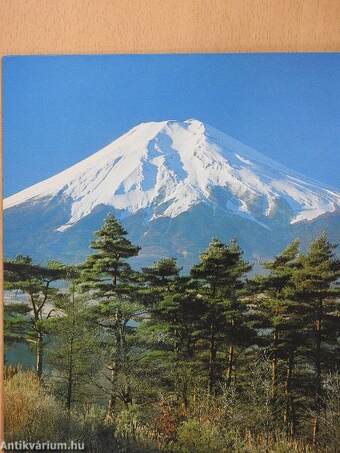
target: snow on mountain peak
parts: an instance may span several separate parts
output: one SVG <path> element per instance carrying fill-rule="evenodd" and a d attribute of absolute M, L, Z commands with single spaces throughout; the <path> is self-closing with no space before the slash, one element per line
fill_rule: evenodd
<path fill-rule="evenodd" d="M 141 123 L 90 157 L 52 177 L 5 199 L 4 204 L 5 209 L 27 202 L 37 202 L 42 199 L 60 199 L 70 202 L 71 212 L 67 223 L 59 227 L 58 231 L 64 231 L 92 212 L 96 206 L 105 205 L 131 213 L 147 208 L 152 220 L 161 217 L 175 217 L 199 203 L 204 202 L 261 223 L 283 207 L 288 212 L 290 223 L 313 219 L 327 212 L 332 212 L 340 208 L 340 194 L 302 177 L 220 131 L 194 118 L 181 122 L 173 120 L 158 122 Z"/>

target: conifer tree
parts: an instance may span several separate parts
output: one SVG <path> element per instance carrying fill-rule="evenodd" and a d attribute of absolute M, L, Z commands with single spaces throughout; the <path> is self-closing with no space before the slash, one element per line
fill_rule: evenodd
<path fill-rule="evenodd" d="M 142 280 L 147 285 L 140 289 L 140 293 L 143 297 L 144 303 L 147 305 L 155 303 L 160 300 L 160 296 L 164 295 L 165 293 L 169 293 L 176 287 L 181 269 L 177 266 L 176 259 L 172 258 L 162 258 L 151 266 L 142 268 Z"/>
<path fill-rule="evenodd" d="M 244 285 L 244 276 L 252 267 L 242 259 L 242 252 L 234 240 L 227 245 L 215 238 L 210 244 L 208 248 L 200 257 L 200 263 L 194 266 L 191 271 L 191 275 L 196 283 L 196 289 L 200 296 L 204 299 L 206 306 L 201 325 L 201 334 L 208 342 L 209 355 L 208 374 L 208 388 L 210 393 L 214 393 L 217 379 L 221 372 L 218 357 L 219 348 L 224 344 L 228 344 L 227 373 L 227 379 L 230 384 L 235 360 L 234 354 L 236 345 L 241 339 L 240 332 L 245 330 L 244 316 L 245 306 L 240 302 L 239 293 Z"/>
<path fill-rule="evenodd" d="M 73 404 L 79 402 L 86 400 L 89 396 L 90 381 L 98 367 L 98 344 L 97 340 L 96 329 L 89 317 L 89 310 L 85 298 L 76 292 L 76 279 L 78 276 L 78 272 L 77 268 L 68 266 L 66 279 L 69 284 L 68 291 L 59 293 L 54 303 L 58 316 L 51 318 L 47 324 L 48 330 L 53 337 L 48 353 L 47 358 L 54 371 L 52 377 L 56 393 L 60 396 L 61 400 L 65 402 L 66 407 L 69 413 Z"/>
<path fill-rule="evenodd" d="M 107 414 L 107 419 L 112 419 L 118 394 L 118 376 L 127 368 L 128 343 L 127 338 L 132 331 L 131 322 L 139 313 L 142 309 L 137 300 L 138 277 L 126 260 L 138 254 L 140 248 L 133 245 L 127 237 L 127 233 L 113 215 L 109 215 L 100 230 L 96 232 L 96 239 L 92 240 L 91 247 L 96 252 L 89 256 L 82 268 L 80 280 L 80 286 L 83 291 L 90 291 L 89 296 L 98 301 L 93 310 L 95 318 L 106 334 L 104 348 L 108 350 L 107 367 L 110 372 L 110 379 L 109 400 Z M 127 385 L 125 390 L 119 393 L 120 397 L 128 404 L 131 398 L 129 386 Z"/>
<path fill-rule="evenodd" d="M 13 343 L 19 343 L 27 340 L 29 331 L 31 326 L 30 322 L 29 317 L 31 311 L 29 307 L 20 303 L 12 303 L 4 305 L 4 327 L 5 343 L 5 347 Z"/>
<path fill-rule="evenodd" d="M 47 267 L 38 266 L 32 264 L 32 259 L 27 256 L 18 255 L 15 259 L 6 261 L 4 265 L 5 273 L 5 289 L 10 290 L 18 290 L 25 293 L 29 296 L 29 301 L 31 313 L 31 326 L 30 335 L 36 347 L 36 363 L 35 367 L 38 377 L 41 378 L 43 371 L 43 361 L 44 339 L 46 331 L 44 322 L 51 316 L 53 309 L 47 304 L 53 304 L 53 297 L 57 294 L 58 290 L 52 286 L 52 283 L 64 278 L 65 274 L 65 270 L 63 265 L 54 261 L 49 262 Z"/>
<path fill-rule="evenodd" d="M 271 347 L 272 365 L 272 395 L 274 406 L 278 409 L 281 405 L 281 400 L 285 399 L 284 422 L 289 433 L 294 435 L 296 427 L 295 406 L 292 386 L 294 369 L 296 365 L 297 354 L 304 342 L 302 331 L 304 322 L 303 313 L 303 307 L 297 298 L 294 278 L 300 266 L 299 261 L 299 241 L 295 240 L 280 254 L 271 261 L 266 262 L 264 266 L 270 273 L 256 279 L 260 293 L 260 307 L 267 320 L 272 333 Z M 285 361 L 285 376 L 282 384 L 280 380 L 280 361 Z"/>
<path fill-rule="evenodd" d="M 339 367 L 340 348 L 338 341 L 340 332 L 339 301 L 339 289 L 336 285 L 340 276 L 340 261 L 335 255 L 336 245 L 330 244 L 325 233 L 311 243 L 308 253 L 300 258 L 301 267 L 295 278 L 295 284 L 297 288 L 297 299 L 306 307 L 306 313 L 304 317 L 305 327 L 305 333 L 308 343 L 307 355 L 314 370 L 313 380 L 314 384 L 313 407 L 315 414 L 313 422 L 313 443 L 316 444 L 319 427 L 319 413 L 322 407 L 323 391 L 323 380 L 326 373 Z"/>
<path fill-rule="evenodd" d="M 196 294 L 190 287 L 189 278 L 180 276 L 180 269 L 173 258 L 160 259 L 152 267 L 143 268 L 143 279 L 147 284 L 147 288 L 143 289 L 144 301 L 147 305 L 150 318 L 144 331 L 149 332 L 150 338 L 154 338 L 158 334 L 164 340 L 159 344 L 151 344 L 151 351 L 148 356 L 152 360 L 155 351 L 163 351 L 163 356 L 157 353 L 157 359 L 161 360 L 163 368 L 166 372 L 170 386 L 183 403 L 186 409 L 188 406 L 194 378 L 195 356 L 196 330 L 202 311 L 201 300 L 196 298 Z"/>

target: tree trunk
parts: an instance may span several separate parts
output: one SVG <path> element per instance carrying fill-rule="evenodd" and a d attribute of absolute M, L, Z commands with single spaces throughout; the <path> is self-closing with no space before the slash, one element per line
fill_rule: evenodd
<path fill-rule="evenodd" d="M 209 357 L 209 380 L 208 384 L 209 392 L 212 395 L 214 393 L 215 381 L 215 369 L 216 355 L 216 351 L 215 338 L 213 332 L 210 338 Z M 211 328 L 213 331 L 213 326 Z"/>
<path fill-rule="evenodd" d="M 316 447 L 317 445 L 318 434 L 319 428 L 319 418 L 316 414 L 316 416 L 314 416 L 312 424 L 312 439 L 313 447 Z"/>
<path fill-rule="evenodd" d="M 316 322 L 316 353 L 315 357 L 316 379 L 316 399 L 318 400 L 321 394 L 321 385 L 322 387 L 321 378 L 321 316 Z"/>
<path fill-rule="evenodd" d="M 72 288 L 72 300 L 71 298 L 73 312 L 72 313 L 73 318 L 72 319 L 72 335 L 70 339 L 69 348 L 69 358 L 68 369 L 67 392 L 67 409 L 70 414 L 73 396 L 73 347 L 74 339 L 73 334 L 75 327 L 75 316 L 74 312 L 75 306 L 75 286 L 73 283 Z"/>
<path fill-rule="evenodd" d="M 117 280 L 118 268 L 117 265 L 114 269 L 112 277 L 112 284 L 115 289 L 117 286 Z"/>
<path fill-rule="evenodd" d="M 114 394 L 112 393 L 111 393 L 108 405 L 106 417 L 105 416 L 106 421 L 112 422 L 113 421 L 115 405 L 116 398 Z"/>
<path fill-rule="evenodd" d="M 315 369 L 316 375 L 315 398 L 314 402 L 315 406 L 315 412 L 316 414 L 313 420 L 312 426 L 313 426 L 312 432 L 313 444 L 316 447 L 319 427 L 319 415 L 321 399 L 322 387 L 322 381 L 321 358 L 321 348 L 322 336 L 321 332 L 322 326 L 322 311 L 323 309 L 322 304 L 322 300 L 320 300 L 318 306 L 318 314 L 317 318 L 315 322 Z"/>
<path fill-rule="evenodd" d="M 287 433 L 293 437 L 294 437 L 295 433 L 295 419 L 294 402 L 291 393 L 291 382 L 293 374 L 294 362 L 294 352 L 290 351 L 288 356 L 287 369 L 285 383 L 285 394 L 286 404 L 284 416 L 284 422 L 286 426 Z"/>
<path fill-rule="evenodd" d="M 227 382 L 228 386 L 230 386 L 232 378 L 234 362 L 234 345 L 230 345 L 229 347 L 228 356 L 228 363 L 227 378 Z"/>
<path fill-rule="evenodd" d="M 291 437 L 293 437 L 294 439 L 296 432 L 296 428 L 297 426 L 296 419 L 295 404 L 293 400 L 292 399 L 291 406 L 291 418 L 290 433 Z"/>
<path fill-rule="evenodd" d="M 114 334 L 115 336 L 115 343 L 116 349 L 111 366 L 111 388 L 109 401 L 107 410 L 106 419 L 108 421 L 112 421 L 114 416 L 116 402 L 117 396 L 117 377 L 121 369 L 122 364 L 125 358 L 125 353 L 126 349 L 124 328 L 121 324 L 121 313 L 117 311 L 117 323 Z"/>
<path fill-rule="evenodd" d="M 105 417 L 107 421 L 112 422 L 113 420 L 115 408 L 116 398 L 116 372 L 115 363 L 112 364 L 111 375 L 111 391 L 107 410 L 106 417 Z"/>
<path fill-rule="evenodd" d="M 39 379 L 43 378 L 42 377 L 43 363 L 43 336 L 42 332 L 38 332 L 36 346 L 36 365 L 35 367 L 36 373 Z"/>
<path fill-rule="evenodd" d="M 278 330 L 275 326 L 273 337 L 273 348 L 272 369 L 272 398 L 275 400 L 277 396 L 278 374 L 278 349 L 277 351 L 278 345 Z"/>
<path fill-rule="evenodd" d="M 183 398 L 183 403 L 185 411 L 187 411 L 189 407 L 189 398 L 188 389 L 186 388 L 184 388 L 183 395 L 182 400 Z"/>
<path fill-rule="evenodd" d="M 73 393 L 73 337 L 70 342 L 69 358 L 68 377 L 67 398 L 67 407 L 69 413 L 71 409 L 71 408 Z"/>

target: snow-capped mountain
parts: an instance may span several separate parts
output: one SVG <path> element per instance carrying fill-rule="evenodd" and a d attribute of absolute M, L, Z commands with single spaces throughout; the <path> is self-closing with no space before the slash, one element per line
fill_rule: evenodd
<path fill-rule="evenodd" d="M 31 224 L 53 212 L 43 231 L 39 225 L 39 234 L 47 235 L 54 244 L 58 237 L 63 241 L 84 224 L 89 224 L 92 217 L 111 210 L 127 224 L 138 218 L 139 237 L 144 238 L 158 225 L 181 224 L 184 216 L 190 224 L 188 214 L 199 211 L 202 217 L 225 218 L 246 222 L 248 231 L 252 223 L 253 228 L 263 230 L 264 237 L 284 224 L 289 228 L 296 224 L 314 221 L 326 215 L 338 214 L 340 206 L 340 193 L 330 188 L 325 187 L 298 174 L 212 127 L 197 120 L 192 119 L 183 122 L 171 121 L 142 123 L 83 161 L 52 177 L 5 199 L 4 204 L 6 226 L 6 213 L 12 220 L 5 230 L 5 247 L 7 235 L 12 236 L 12 221 L 21 213 L 27 215 Z M 36 233 L 27 225 L 24 243 L 29 242 L 34 256 L 38 244 L 32 245 L 32 239 Z M 212 227 L 211 235 L 219 233 L 219 228 Z M 5 248 L 12 254 L 13 244 Z M 168 226 L 164 235 L 170 235 Z M 41 249 L 39 256 L 45 255 Z"/>

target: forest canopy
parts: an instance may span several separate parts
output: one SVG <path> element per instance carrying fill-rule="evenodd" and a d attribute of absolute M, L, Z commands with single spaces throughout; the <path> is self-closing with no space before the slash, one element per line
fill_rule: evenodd
<path fill-rule="evenodd" d="M 340 442 L 340 313 L 339 290 L 340 262 L 336 255 L 336 246 L 330 243 L 325 234 L 314 239 L 306 253 L 302 253 L 297 239 L 278 255 L 263 264 L 264 272 L 255 276 L 236 240 L 225 243 L 214 237 L 188 274 L 184 274 L 173 257 L 164 257 L 150 266 L 138 270 L 131 267 L 129 259 L 139 254 L 140 246 L 131 243 L 127 232 L 114 216 L 109 215 L 91 243 L 91 253 L 83 263 L 73 267 L 53 260 L 46 266 L 35 265 L 30 257 L 21 255 L 5 262 L 5 290 L 25 295 L 25 302 L 16 301 L 5 305 L 5 341 L 7 346 L 26 342 L 35 353 L 35 369 L 29 370 L 7 364 L 5 376 L 5 435 L 7 441 L 28 437 L 33 441 L 47 436 L 51 440 L 83 440 L 88 451 L 169 452 L 239 452 L 325 451 L 335 451 Z"/>

